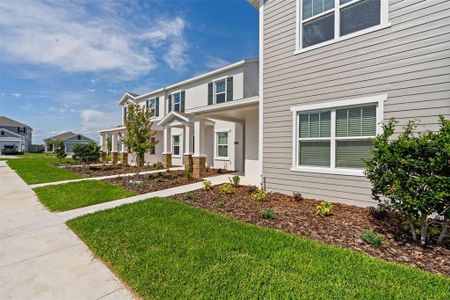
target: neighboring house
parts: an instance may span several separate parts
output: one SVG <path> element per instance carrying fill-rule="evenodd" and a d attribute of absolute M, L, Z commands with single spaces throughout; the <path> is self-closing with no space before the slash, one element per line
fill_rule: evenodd
<path fill-rule="evenodd" d="M 0 149 L 6 146 L 11 146 L 17 149 L 17 152 L 26 152 L 30 150 L 32 139 L 32 128 L 27 125 L 11 119 L 4 116 L 0 116 Z"/>
<path fill-rule="evenodd" d="M 260 70 L 261 100 L 260 115 L 264 115 L 260 122 L 261 138 L 264 142 L 261 151 L 262 174 L 267 189 L 287 193 L 300 192 L 304 197 L 343 202 L 364 206 L 373 205 L 371 197 L 371 186 L 363 173 L 364 163 L 360 160 L 369 156 L 370 138 L 381 132 L 381 123 L 393 117 L 399 121 L 399 129 L 409 120 L 417 120 L 420 124 L 419 131 L 438 129 L 438 115 L 450 116 L 450 0 L 423 1 L 377 0 L 284 0 L 249 1 L 259 9 L 260 21 Z"/>
<path fill-rule="evenodd" d="M 126 93 L 119 102 L 122 107 L 122 121 L 127 113 L 127 104 L 132 103 L 137 103 L 150 109 L 153 115 L 153 129 L 157 131 L 155 138 L 158 142 L 154 152 L 145 154 L 145 159 L 147 163 L 162 161 L 165 166 L 178 165 L 184 165 L 193 169 L 193 176 L 200 177 L 206 167 L 211 167 L 244 172 L 258 178 L 256 170 L 258 166 L 258 72 L 258 60 L 253 59 L 240 61 L 222 68 L 179 82 L 139 96 L 131 93 Z M 112 140 L 112 161 L 118 160 L 118 153 L 123 153 L 121 160 L 126 162 L 135 160 L 135 156 L 129 156 L 123 141 L 126 137 L 126 128 L 124 126 L 100 131 L 102 149 L 106 152 L 107 138 Z"/>
<path fill-rule="evenodd" d="M 50 142 L 55 141 L 62 141 L 64 144 L 66 153 L 72 153 L 73 151 L 73 146 L 76 144 L 83 144 L 96 143 L 94 140 L 81 134 L 74 133 L 69 131 L 44 139 L 45 147 L 45 151 L 48 152 L 55 152 L 54 145 Z"/>

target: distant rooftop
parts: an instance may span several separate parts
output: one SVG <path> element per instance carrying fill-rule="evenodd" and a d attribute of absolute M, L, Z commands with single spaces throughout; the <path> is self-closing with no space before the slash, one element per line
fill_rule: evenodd
<path fill-rule="evenodd" d="M 14 120 L 4 116 L 0 116 L 0 127 L 3 126 L 21 127 L 26 127 L 31 128 L 30 126 L 20 122 Z"/>

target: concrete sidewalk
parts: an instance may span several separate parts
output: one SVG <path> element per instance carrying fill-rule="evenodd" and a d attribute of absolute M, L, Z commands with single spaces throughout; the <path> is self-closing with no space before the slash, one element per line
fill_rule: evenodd
<path fill-rule="evenodd" d="M 0 161 L 0 299 L 133 299 L 132 295 L 109 269 L 99 260 L 93 257 L 92 253 L 76 235 L 65 226 L 63 218 L 46 210 L 38 201 L 32 190 L 8 167 L 4 161 Z"/>
<path fill-rule="evenodd" d="M 192 184 L 180 186 L 163 190 L 153 192 L 134 196 L 127 198 L 101 203 L 95 205 L 58 213 L 57 214 L 65 221 L 84 215 L 95 212 L 112 208 L 126 204 L 133 203 L 148 199 L 154 197 L 169 197 L 177 194 L 184 193 L 196 190 L 202 188 L 202 182 L 198 182 Z M 210 180 L 214 186 L 223 183 L 229 182 L 229 178 L 235 174 L 224 174 L 205 178 L 206 180 Z M 255 185 L 255 183 L 246 179 L 245 177 L 241 177 L 241 185 Z"/>
<path fill-rule="evenodd" d="M 50 182 L 35 184 L 28 186 L 32 189 L 39 187 L 47 186 L 52 185 L 56 185 L 74 182 L 77 182 L 91 180 L 102 180 L 121 177 L 128 177 L 133 176 L 137 173 L 127 173 L 123 174 L 120 174 L 104 176 L 94 177 L 88 177 L 84 178 L 67 180 L 61 181 Z M 161 170 L 156 170 L 140 172 L 139 174 L 144 175 L 156 173 L 163 172 L 167 171 L 167 169 L 159 169 Z M 173 171 L 184 170 L 184 167 L 175 167 L 169 169 Z"/>

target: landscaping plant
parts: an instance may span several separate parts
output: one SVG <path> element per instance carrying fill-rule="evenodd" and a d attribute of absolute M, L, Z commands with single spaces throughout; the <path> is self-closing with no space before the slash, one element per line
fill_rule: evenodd
<path fill-rule="evenodd" d="M 268 192 L 260 188 L 257 188 L 252 194 L 253 199 L 257 202 L 263 201 L 267 196 Z"/>
<path fill-rule="evenodd" d="M 303 200 L 303 198 L 302 194 L 298 192 L 294 192 L 293 195 L 294 201 L 298 202 L 302 200 Z"/>
<path fill-rule="evenodd" d="M 393 139 L 395 127 L 397 123 L 393 118 L 383 125 L 383 133 L 373 139 L 372 158 L 365 161 L 367 167 L 365 173 L 372 184 L 372 197 L 384 206 L 392 210 L 400 212 L 406 216 L 413 240 L 419 242 L 418 235 L 416 231 L 420 233 L 420 245 L 427 244 L 428 226 L 431 222 L 430 215 L 438 215 L 443 221 L 441 233 L 436 242 L 441 243 L 447 231 L 450 213 L 450 121 L 441 116 L 440 121 L 441 126 L 438 132 L 428 132 L 420 134 L 415 134 L 416 124 L 410 120 L 397 139 Z"/>
<path fill-rule="evenodd" d="M 212 206 L 215 208 L 220 208 L 224 207 L 224 202 L 222 201 L 215 201 Z"/>
<path fill-rule="evenodd" d="M 144 165 L 144 154 L 154 149 L 157 142 L 153 141 L 150 139 L 156 135 L 156 131 L 152 130 L 151 113 L 149 109 L 136 104 L 128 104 L 127 115 L 124 122 L 128 133 L 128 135 L 124 142 L 127 147 L 129 152 L 136 155 L 137 173 L 139 173 L 139 167 Z"/>
<path fill-rule="evenodd" d="M 49 142 L 49 145 L 53 145 L 54 152 L 55 152 L 58 159 L 62 159 L 66 157 L 67 155 L 65 151 L 65 146 L 63 142 L 58 140 L 53 140 Z"/>
<path fill-rule="evenodd" d="M 381 245 L 383 242 L 383 235 L 381 234 L 376 233 L 370 230 L 364 230 L 361 234 L 361 239 L 365 242 L 369 244 L 377 247 Z"/>
<path fill-rule="evenodd" d="M 75 144 L 73 147 L 73 154 L 74 152 L 73 158 L 77 161 L 81 162 L 87 166 L 92 163 L 99 161 L 99 160 L 101 156 L 101 147 L 99 146 L 95 143 L 91 143 L 87 144 Z"/>
<path fill-rule="evenodd" d="M 208 180 L 204 180 L 202 184 L 202 186 L 203 190 L 208 191 L 210 191 L 212 188 L 212 182 Z"/>
<path fill-rule="evenodd" d="M 238 187 L 240 183 L 240 176 L 236 175 L 230 178 L 229 179 L 230 183 L 235 187 Z"/>
<path fill-rule="evenodd" d="M 316 206 L 316 214 L 322 217 L 325 217 L 331 215 L 332 205 L 331 203 L 326 201 L 321 201 L 319 205 Z"/>
<path fill-rule="evenodd" d="M 277 217 L 276 213 L 271 209 L 265 209 L 261 211 L 260 212 L 259 214 L 261 218 L 266 219 L 276 219 Z"/>
<path fill-rule="evenodd" d="M 219 188 L 219 193 L 222 195 L 232 194 L 233 192 L 233 185 L 229 183 L 226 183 L 222 185 Z"/>

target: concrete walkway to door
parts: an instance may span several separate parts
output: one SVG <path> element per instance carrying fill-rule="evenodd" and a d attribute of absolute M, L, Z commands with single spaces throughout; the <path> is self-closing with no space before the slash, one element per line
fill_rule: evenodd
<path fill-rule="evenodd" d="M 91 253 L 81 240 L 70 230 L 66 226 L 61 217 L 46 210 L 38 201 L 35 195 L 28 185 L 14 172 L 7 166 L 5 161 L 0 161 L 0 299 L 133 299 L 132 295 L 109 269 L 99 260 L 93 257 Z"/>

